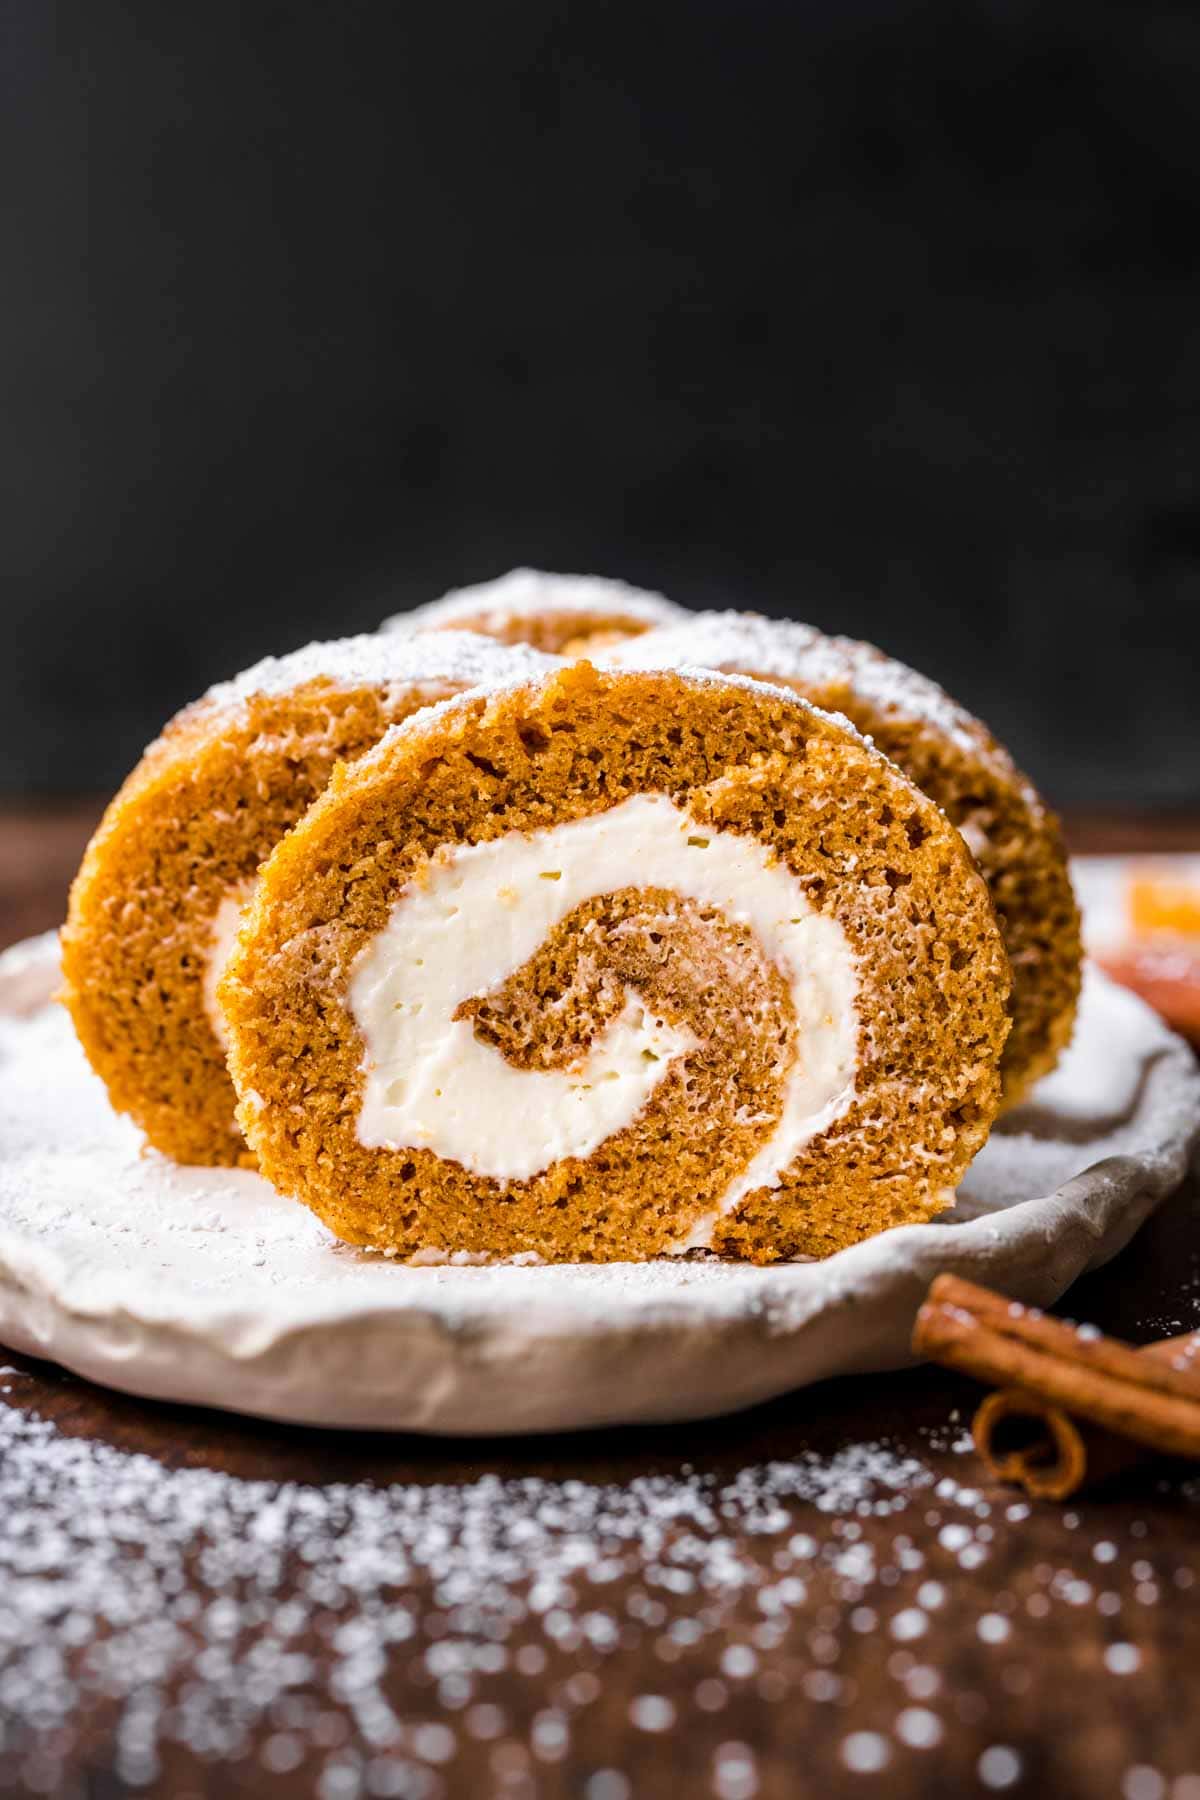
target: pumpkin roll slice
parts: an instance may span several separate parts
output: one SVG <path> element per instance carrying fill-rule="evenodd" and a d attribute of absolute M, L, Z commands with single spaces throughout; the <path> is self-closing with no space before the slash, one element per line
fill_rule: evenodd
<path fill-rule="evenodd" d="M 384 633 L 464 628 L 509 644 L 525 643 L 548 653 L 582 655 L 657 627 L 685 620 L 693 615 L 656 593 L 639 590 L 619 580 L 590 576 L 562 575 L 521 568 L 492 581 L 454 590 L 437 600 L 387 619 L 380 628 Z"/>
<path fill-rule="evenodd" d="M 367 636 L 314 645 L 282 658 L 264 661 L 181 712 L 148 750 L 108 808 L 74 881 L 63 939 L 64 995 L 81 1042 L 117 1110 L 130 1114 L 155 1147 L 182 1163 L 211 1165 L 252 1162 L 234 1116 L 235 1094 L 227 1072 L 216 984 L 260 864 L 325 786 L 337 761 L 358 756 L 409 714 L 472 686 L 553 668 L 552 659 L 461 632 L 405 641 Z"/>
<path fill-rule="evenodd" d="M 1002 1065 L 1005 1107 L 1017 1103 L 1037 1079 L 1051 1070 L 1071 1037 L 1080 986 L 1082 953 L 1079 918 L 1058 821 L 998 740 L 935 683 L 862 642 L 826 636 L 808 625 L 734 613 L 708 613 L 605 651 L 604 660 L 623 667 L 667 668 L 692 664 L 782 682 L 815 704 L 844 713 L 938 805 L 963 834 L 992 893 L 1012 966 L 1012 1026 Z"/>
<path fill-rule="evenodd" d="M 702 672 L 599 672 L 585 661 L 502 691 L 461 697 L 409 720 L 334 780 L 267 863 L 221 988 L 242 1125 L 268 1179 L 309 1206 L 342 1238 L 396 1255 L 638 1260 L 700 1248 L 758 1261 L 827 1253 L 895 1224 L 924 1220 L 946 1205 L 996 1111 L 1010 974 L 990 898 L 961 838 L 933 803 L 851 727 L 776 687 Z"/>

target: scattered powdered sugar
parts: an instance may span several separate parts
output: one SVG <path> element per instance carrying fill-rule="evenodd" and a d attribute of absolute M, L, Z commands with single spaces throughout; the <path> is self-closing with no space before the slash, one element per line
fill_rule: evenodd
<path fill-rule="evenodd" d="M 667 625 L 690 616 L 686 610 L 654 592 L 637 589 L 619 580 L 603 577 L 559 574 L 518 567 L 499 578 L 448 592 L 441 598 L 386 619 L 380 629 L 382 633 L 399 634 L 440 628 L 462 618 L 477 620 L 499 631 L 511 622 L 544 612 L 625 619 L 644 626 Z"/>
<path fill-rule="evenodd" d="M 849 1734 L 842 1742 L 842 1759 L 848 1769 L 856 1773 L 866 1774 L 879 1772 L 885 1768 L 891 1757 L 891 1747 L 887 1739 L 879 1733 L 872 1731 L 857 1731 Z"/>
<path fill-rule="evenodd" d="M 561 666 L 561 660 L 524 646 L 509 646 L 470 631 L 449 631 L 408 638 L 391 635 L 367 634 L 308 645 L 281 657 L 268 657 L 229 680 L 210 688 L 204 699 L 216 708 L 231 708 L 256 695 L 281 695 L 312 681 L 325 679 L 344 687 L 382 687 L 454 684 L 466 689 L 484 688 L 537 677 Z"/>
<path fill-rule="evenodd" d="M 80 1437 L 0 1400 L 0 1584 L 0 1701 L 8 1726 L 0 1769 L 50 1793 L 78 1732 L 107 1720 L 120 1781 L 150 1787 L 178 1749 L 211 1765 L 253 1758 L 271 1775 L 304 1769 L 318 1795 L 401 1794 L 431 1800 L 469 1790 L 463 1764 L 485 1756 L 492 1771 L 551 1767 L 583 1743 L 598 1747 L 583 1793 L 619 1796 L 623 1777 L 602 1755 L 611 1738 L 596 1705 L 639 1644 L 676 1672 L 668 1692 L 647 1680 L 627 1700 L 626 1728 L 636 1738 L 693 1733 L 743 1691 L 756 1707 L 794 1700 L 835 1709 L 852 1705 L 854 1687 L 834 1670 L 865 1606 L 876 1642 L 904 1640 L 916 1590 L 936 1580 L 954 1594 L 954 1552 L 918 1549 L 904 1518 L 929 1508 L 987 1550 L 991 1509 L 978 1490 L 941 1471 L 970 1452 L 969 1438 L 925 1431 L 918 1454 L 880 1441 L 702 1473 L 690 1467 L 623 1478 L 469 1475 L 453 1481 L 325 1482 L 249 1480 L 204 1467 L 179 1467 Z M 830 1749 L 844 1769 L 867 1774 L 954 1739 L 963 1710 L 929 1667 L 900 1649 L 887 1662 L 895 1697 L 882 1713 L 848 1714 Z M 709 1754 L 709 1792 L 729 1800 L 756 1792 L 755 1750 L 724 1731 Z M 1005 1744 L 991 1744 L 978 1759 L 979 1782 L 1001 1790 L 1020 1774 Z M 514 1716 L 512 1676 L 521 1677 L 528 1703 Z"/>
<path fill-rule="evenodd" d="M 993 1745 L 984 1750 L 978 1762 L 978 1774 L 981 1784 L 989 1790 L 1002 1791 L 1013 1787 L 1022 1775 L 1022 1762 L 1019 1753 L 1011 1747 L 1003 1745 Z"/>
<path fill-rule="evenodd" d="M 802 1608 L 808 1589 L 785 1570 L 840 1553 L 837 1531 L 789 1548 L 794 1508 L 811 1507 L 832 1520 L 888 1515 L 932 1483 L 929 1468 L 880 1444 L 742 1469 L 729 1481 L 692 1473 L 638 1476 L 622 1484 L 485 1475 L 453 1484 L 309 1484 L 240 1479 L 208 1468 L 167 1468 L 154 1458 L 76 1437 L 0 1401 L 0 1580 L 0 1698 L 10 1724 L 9 1748 L 26 1756 L 64 1742 L 79 1711 L 113 1703 L 119 1774 L 132 1785 L 153 1782 L 163 1741 L 177 1741 L 208 1760 L 239 1758 L 264 1724 L 280 1728 L 261 1740 L 265 1766 L 284 1772 L 312 1752 L 331 1701 L 346 1709 L 361 1745 L 437 1767 L 458 1754 L 460 1734 L 491 1740 L 506 1731 L 505 1715 L 487 1696 L 488 1681 L 514 1665 L 535 1676 L 555 1649 L 604 1659 L 621 1651 L 623 1625 L 609 1598 L 624 1575 L 640 1571 L 643 1586 L 622 1592 L 624 1613 L 651 1630 L 663 1612 L 653 1592 L 694 1605 L 671 1639 L 683 1654 L 723 1629 L 724 1616 L 749 1591 L 768 1621 Z M 389 1663 L 419 1641 L 441 1719 L 396 1711 L 385 1688 Z M 648 1690 L 629 1704 L 631 1727 L 653 1735 L 676 1727 L 676 1703 Z M 529 1726 L 534 1755 L 551 1762 L 568 1743 L 567 1713 L 542 1710 Z M 603 1686 L 585 1666 L 566 1693 L 575 1708 L 595 1701 Z M 738 1547 L 741 1534 L 775 1543 L 769 1570 Z M 855 1559 L 855 1585 L 875 1575 L 871 1556 Z M 746 1676 L 757 1661 L 743 1645 Z"/>
<path fill-rule="evenodd" d="M 670 1730 L 676 1721 L 675 1707 L 669 1699 L 656 1695 L 648 1694 L 636 1696 L 629 1709 L 631 1722 L 637 1729 L 650 1732 L 661 1732 Z"/>
<path fill-rule="evenodd" d="M 927 1749 L 936 1747 L 942 1740 L 944 1729 L 941 1718 L 935 1713 L 923 1707 L 913 1707 L 902 1710 L 896 1721 L 896 1734 L 900 1741 L 914 1749 Z"/>
<path fill-rule="evenodd" d="M 0 1713 L 0 1787 L 55 1794 L 77 1741 L 108 1739 L 118 1781 L 163 1792 L 180 1759 L 283 1776 L 304 1770 L 304 1791 L 351 1800 L 383 1793 L 438 1800 L 469 1792 L 543 1793 L 534 1773 L 567 1759 L 582 1793 L 617 1797 L 642 1744 L 701 1745 L 707 1782 L 686 1790 L 727 1800 L 756 1793 L 758 1721 L 775 1706 L 831 1709 L 812 1739 L 826 1770 L 871 1774 L 937 1748 L 990 1792 L 1018 1788 L 1026 1765 L 1004 1732 L 1018 1723 L 1047 1642 L 1058 1642 L 1090 1584 L 1013 1542 L 1030 1508 L 979 1489 L 969 1435 L 919 1427 L 904 1445 L 883 1440 L 696 1466 L 624 1447 L 621 1477 L 592 1476 L 585 1453 L 570 1474 L 493 1475 L 472 1456 L 452 1478 L 424 1479 L 408 1453 L 395 1480 L 247 1479 L 175 1454 L 169 1417 L 152 1425 L 170 1460 L 73 1434 L 0 1397 Z M 1162 1589 L 1188 1586 L 1196 1568 L 1146 1550 L 1146 1521 L 1099 1513 L 1114 1556 L 1112 1597 L 1131 1631 Z M 1154 1715 L 1157 1670 L 1124 1638 L 1090 1655 L 1070 1704 L 1089 1712 L 1110 1678 Z M 974 1636 L 979 1692 L 943 1679 L 938 1665 L 970 1635 L 977 1588 L 961 1576 L 999 1556 Z M 1150 1793 L 1151 1770 L 1136 1764 L 1129 1791 Z M 25 1372 L 8 1367 L 6 1395 L 20 1394 Z M 269 1438 L 294 1465 L 301 1441 Z M 864 1655 L 878 1674 L 859 1691 Z"/>

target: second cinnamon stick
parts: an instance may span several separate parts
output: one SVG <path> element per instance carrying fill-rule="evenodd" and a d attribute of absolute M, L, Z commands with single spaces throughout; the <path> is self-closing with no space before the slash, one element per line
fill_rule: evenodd
<path fill-rule="evenodd" d="M 1004 1389 L 1017 1389 L 1067 1413 L 1160 1453 L 1194 1459 L 1200 1458 L 1200 1333 L 1150 1358 L 1132 1346 L 1089 1329 L 1072 1326 L 949 1274 L 937 1278 L 917 1319 L 913 1342 L 916 1353 Z"/>

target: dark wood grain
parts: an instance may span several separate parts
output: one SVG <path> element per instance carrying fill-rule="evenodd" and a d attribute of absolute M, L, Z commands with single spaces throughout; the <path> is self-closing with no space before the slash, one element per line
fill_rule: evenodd
<path fill-rule="evenodd" d="M 663 1553 L 627 1545 L 617 1577 L 593 1588 L 581 1570 L 575 1612 L 597 1607 L 618 1624 L 616 1641 L 602 1646 L 549 1630 L 542 1615 L 519 1608 L 499 1668 L 472 1676 L 469 1708 L 445 1702 L 426 1653 L 449 1632 L 447 1602 L 419 1579 L 389 1597 L 412 1608 L 416 1635 L 389 1648 L 379 1687 L 405 1724 L 447 1722 L 449 1736 L 412 1740 L 404 1754 L 369 1744 L 335 1679 L 334 1619 L 314 1618 L 304 1646 L 312 1661 L 302 1730 L 292 1714 L 261 1720 L 239 1757 L 210 1759 L 165 1734 L 154 1770 L 136 1781 L 118 1771 L 116 1705 L 90 1694 L 46 1761 L 0 1683 L 0 1713 L 10 1724 L 0 1772 L 5 1792 L 107 1797 L 136 1791 L 178 1796 L 398 1795 L 616 1800 L 665 1795 L 740 1800 L 887 1793 L 891 1796 L 1126 1796 L 1128 1800 L 1196 1800 L 1200 1790 L 1200 1724 L 1189 1693 L 1200 1661 L 1200 1480 L 1166 1468 L 1131 1488 L 1071 1506 L 1017 1506 L 956 1443 L 976 1393 L 970 1384 L 934 1370 L 832 1382 L 732 1419 L 693 1426 L 511 1442 L 345 1436 L 297 1430 L 109 1394 L 52 1366 L 15 1358 L 4 1402 L 50 1422 L 58 1433 L 149 1456 L 168 1469 L 213 1469 L 250 1479 L 405 1488 L 434 1515 L 440 1486 L 455 1491 L 491 1472 L 635 1495 L 651 1476 L 682 1484 L 704 1476 L 727 1493 L 757 1470 L 772 1492 L 775 1517 L 756 1521 L 732 1500 L 723 1524 L 737 1581 L 697 1594 L 662 1585 Z M 1200 1326 L 1200 1191 L 1188 1186 L 1115 1262 L 1072 1290 L 1070 1312 L 1136 1341 Z M 89 801 L 0 814 L 0 931 L 10 939 L 57 922 L 67 880 L 98 807 Z M 777 1495 L 769 1466 L 827 1468 L 853 1446 L 884 1444 L 935 1477 L 884 1515 Z M 788 1573 L 806 1584 L 773 1613 L 761 1596 Z M 647 1730 L 646 1696 L 669 1702 L 671 1727 Z M 497 1737 L 472 1730 L 479 1705 L 501 1707 Z M 1200 827 L 1170 825 L 1171 847 L 1200 848 Z M 1089 846 L 1123 849 L 1130 836 L 1092 826 Z M 812 1539 L 817 1554 L 788 1549 L 796 1533 Z M 964 1519 L 979 1559 L 961 1556 Z M 277 1768 L 281 1731 L 295 1766 Z"/>
<path fill-rule="evenodd" d="M 64 914 L 66 894 L 89 835 L 100 818 L 105 802 L 99 797 L 46 800 L 34 806 L 10 801 L 0 804 L 0 948 L 59 924 Z"/>

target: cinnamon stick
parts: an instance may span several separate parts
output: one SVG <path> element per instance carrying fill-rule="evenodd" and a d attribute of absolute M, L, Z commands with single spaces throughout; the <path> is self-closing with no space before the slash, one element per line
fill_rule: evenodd
<path fill-rule="evenodd" d="M 975 1413 L 971 1429 L 977 1452 L 994 1478 L 1018 1485 L 1036 1499 L 1065 1500 L 1085 1488 L 1095 1488 L 1156 1460 L 1158 1453 L 1140 1443 L 1073 1416 L 1054 1404 L 1016 1388 L 1005 1388 L 987 1395 Z M 1138 1354 L 1148 1356 L 1172 1354 L 1185 1345 L 1200 1344 L 1200 1335 L 1193 1334 L 1145 1346 Z"/>
<path fill-rule="evenodd" d="M 1001 1388 L 984 1403 L 975 1422 L 975 1443 L 997 1476 L 1020 1481 L 1031 1493 L 1063 1499 L 1087 1480 L 1105 1479 L 1153 1453 L 1200 1460 L 1200 1332 L 1139 1350 L 1090 1328 L 1073 1326 L 952 1275 L 936 1279 L 917 1319 L 913 1339 L 914 1352 Z"/>

